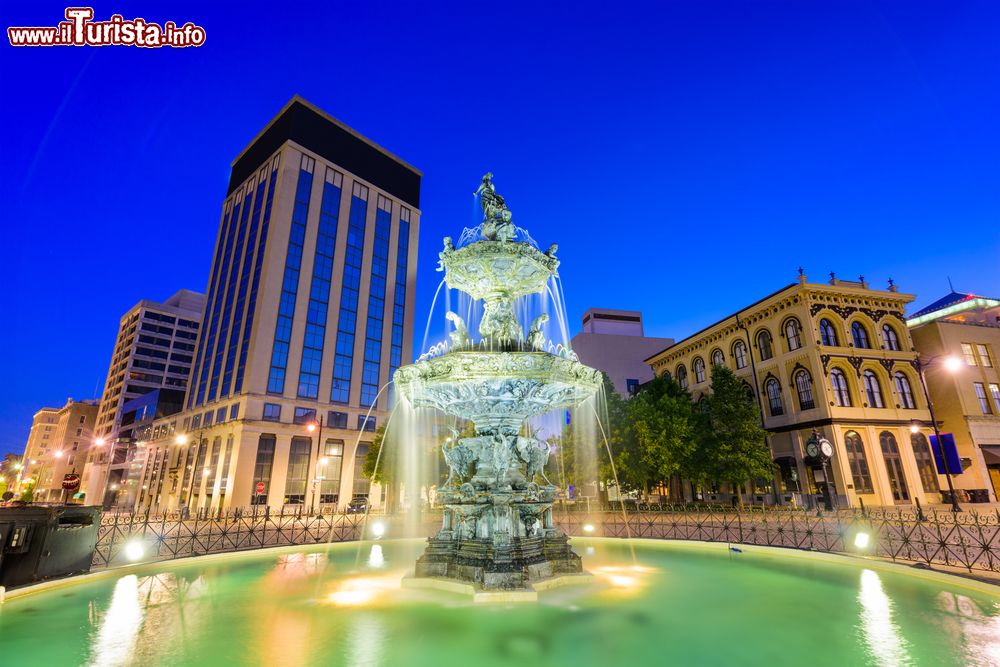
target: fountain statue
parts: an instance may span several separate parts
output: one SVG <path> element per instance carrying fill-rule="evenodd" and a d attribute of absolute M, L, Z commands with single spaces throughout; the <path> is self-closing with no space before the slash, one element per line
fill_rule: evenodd
<path fill-rule="evenodd" d="M 570 548 L 567 537 L 554 525 L 552 507 L 557 489 L 544 474 L 550 448 L 525 423 L 531 418 L 579 404 L 600 390 L 601 373 L 580 363 L 572 353 L 554 354 L 546 350 L 543 327 L 549 316 L 543 312 L 532 320 L 526 335 L 517 315 L 523 298 L 544 292 L 559 264 L 554 244 L 544 253 L 531 242 L 518 239 L 521 232 L 513 223 L 509 207 L 493 186 L 492 173 L 486 173 L 478 190 L 483 211 L 478 240 L 456 248 L 449 236 L 439 257 L 447 285 L 483 303 L 476 342 L 462 317 L 449 310 L 447 317 L 454 327 L 448 352 L 399 368 L 393 377 L 400 395 L 415 408 L 430 407 L 474 424 L 475 436 L 450 438 L 441 449 L 450 474 L 436 496 L 444 507 L 443 525 L 416 564 L 415 578 L 441 578 L 466 582 L 481 591 L 532 591 L 537 582 L 582 573 L 581 559 Z"/>

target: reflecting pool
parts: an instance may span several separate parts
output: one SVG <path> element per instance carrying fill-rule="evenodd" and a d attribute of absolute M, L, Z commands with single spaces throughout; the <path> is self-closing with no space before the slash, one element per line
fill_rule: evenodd
<path fill-rule="evenodd" d="M 726 546 L 666 542 L 574 539 L 574 545 L 596 582 L 540 593 L 540 603 L 474 605 L 460 594 L 401 588 L 400 581 L 425 546 L 423 539 L 274 550 L 216 558 L 151 565 L 11 600 L 0 606 L 0 655 L 3 663 L 23 667 L 38 665 L 420 665 L 478 667 L 503 664 L 590 665 L 1000 665 L 1000 597 L 951 581 L 943 582 L 869 566 L 863 561 L 800 558 L 780 552 L 730 552 Z"/>

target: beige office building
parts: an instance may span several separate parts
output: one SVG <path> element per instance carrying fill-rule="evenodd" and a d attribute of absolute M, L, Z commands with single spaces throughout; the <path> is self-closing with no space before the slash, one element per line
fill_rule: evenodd
<path fill-rule="evenodd" d="M 836 446 L 830 464 L 832 492 L 839 506 L 877 506 L 939 502 L 944 479 L 936 474 L 928 440 L 930 419 L 915 366 L 916 356 L 904 318 L 905 305 L 914 299 L 891 286 L 886 290 L 871 289 L 866 282 L 831 279 L 828 284 L 808 283 L 804 274 L 795 282 L 649 358 L 656 374 L 669 373 L 698 398 L 710 391 L 711 365 L 725 365 L 741 377 L 760 405 L 769 443 L 779 471 L 774 480 L 764 480 L 753 492 L 754 502 L 786 502 L 802 494 L 821 493 L 823 469 L 806 458 L 805 445 L 814 429 Z"/>
<path fill-rule="evenodd" d="M 94 441 L 94 432 L 98 410 L 97 400 L 74 401 L 71 397 L 62 408 L 42 408 L 34 415 L 32 425 L 21 462 L 22 466 L 14 492 L 22 491 L 28 483 L 35 482 L 35 502 L 58 502 L 64 499 L 62 483 L 66 473 L 82 474 L 89 449 Z"/>
<path fill-rule="evenodd" d="M 188 508 L 217 510 L 250 505 L 343 508 L 354 496 L 368 496 L 371 489 L 359 469 L 376 430 L 387 418 L 392 393 L 385 389 L 395 369 L 411 360 L 419 215 L 420 172 L 307 102 L 295 97 L 234 161 L 211 268 L 204 316 L 183 413 L 157 421 L 134 436 L 145 449 L 136 509 Z"/>
<path fill-rule="evenodd" d="M 952 292 L 911 316 L 907 321 L 913 341 L 922 358 L 927 360 L 925 375 L 941 430 L 953 434 L 962 466 L 962 473 L 953 477 L 960 501 L 997 501 L 1000 496 L 1000 365 L 1000 300 L 975 295 Z M 958 358 L 962 363 L 958 370 L 950 371 L 941 361 L 950 356 Z"/>
<path fill-rule="evenodd" d="M 634 394 L 642 384 L 653 379 L 653 373 L 645 358 L 673 344 L 674 338 L 645 337 L 641 312 L 598 308 L 590 308 L 583 314 L 581 330 L 571 339 L 571 347 L 583 363 L 606 373 L 620 396 L 626 397 Z"/>

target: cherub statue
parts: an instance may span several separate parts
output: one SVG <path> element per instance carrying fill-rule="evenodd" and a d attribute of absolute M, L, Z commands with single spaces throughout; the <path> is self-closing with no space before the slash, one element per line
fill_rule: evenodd
<path fill-rule="evenodd" d="M 546 250 L 545 255 L 555 260 L 556 253 L 558 249 L 558 245 L 554 243 Z"/>
<path fill-rule="evenodd" d="M 459 315 L 449 310 L 446 314 L 446 319 L 454 324 L 455 330 L 449 334 L 452 344 L 452 349 L 454 350 L 466 348 L 471 346 L 471 338 L 464 320 Z"/>
<path fill-rule="evenodd" d="M 455 250 L 452 239 L 449 235 L 444 238 L 444 247 L 439 253 L 439 263 L 436 271 L 440 272 L 444 270 L 444 262 L 447 256 Z"/>
<path fill-rule="evenodd" d="M 550 483 L 545 474 L 544 470 L 549 457 L 549 449 L 546 443 L 540 441 L 533 437 L 527 437 L 519 436 L 517 448 L 519 457 L 526 463 L 526 478 L 530 483 L 536 474 L 539 474 L 546 483 Z"/>
<path fill-rule="evenodd" d="M 533 320 L 529 329 L 527 336 L 527 342 L 529 347 L 536 350 L 544 350 L 545 342 L 545 338 L 541 328 L 544 323 L 548 321 L 549 317 L 547 313 L 542 313 Z"/>
<path fill-rule="evenodd" d="M 523 332 L 509 301 L 504 299 L 484 301 L 484 313 L 480 323 L 479 331 L 482 337 L 498 342 L 514 343 L 522 341 Z"/>
<path fill-rule="evenodd" d="M 452 486 L 453 481 L 457 479 L 460 484 L 468 474 L 470 464 L 474 462 L 478 457 L 473 449 L 460 440 L 449 445 L 447 444 L 442 447 L 443 456 L 449 468 L 449 476 L 444 485 L 445 487 Z"/>

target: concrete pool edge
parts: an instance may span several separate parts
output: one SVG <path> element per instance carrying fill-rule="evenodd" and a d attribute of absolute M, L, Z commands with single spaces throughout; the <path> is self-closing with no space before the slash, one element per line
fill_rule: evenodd
<path fill-rule="evenodd" d="M 811 559 L 866 567 L 948 584 L 980 592 L 995 597 L 1000 597 L 1000 572 L 993 578 L 992 573 L 972 574 L 964 570 L 953 572 L 937 569 L 924 568 L 872 556 L 750 544 L 650 538 L 629 538 L 633 542 L 662 547 L 683 547 L 728 553 L 733 545 L 745 553 L 786 558 Z M 382 540 L 346 541 L 323 544 L 286 545 L 135 563 L 37 583 L 7 591 L 0 587 L 0 606 L 7 601 L 58 589 L 87 583 L 163 565 L 184 565 L 199 562 L 224 561 L 242 557 L 338 546 L 421 540 L 421 537 Z M 574 539 L 598 542 L 627 543 L 628 539 L 615 537 L 579 536 Z"/>

